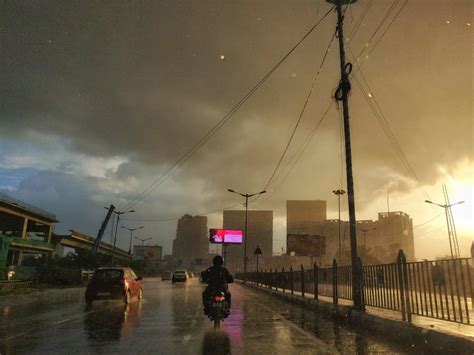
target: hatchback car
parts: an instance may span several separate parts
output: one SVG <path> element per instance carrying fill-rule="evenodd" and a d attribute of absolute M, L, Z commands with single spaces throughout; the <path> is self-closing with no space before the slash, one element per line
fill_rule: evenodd
<path fill-rule="evenodd" d="M 173 274 L 172 281 L 173 283 L 178 282 L 186 282 L 188 277 L 187 274 L 186 270 L 176 270 Z"/>
<path fill-rule="evenodd" d="M 140 281 L 142 278 L 136 275 L 131 268 L 123 267 L 104 267 L 96 270 L 92 278 L 87 287 L 85 294 L 85 298 L 86 304 L 90 305 L 95 300 L 100 300 L 119 299 L 123 300 L 126 304 L 130 303 L 132 297 L 136 296 L 139 300 L 143 298 L 143 288 Z"/>
<path fill-rule="evenodd" d="M 167 280 L 171 280 L 172 278 L 172 272 L 170 271 L 164 271 L 161 276 L 161 280 L 163 281 Z"/>

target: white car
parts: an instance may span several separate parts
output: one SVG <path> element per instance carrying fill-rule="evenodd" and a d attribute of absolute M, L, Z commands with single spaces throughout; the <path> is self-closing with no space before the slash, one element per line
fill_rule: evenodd
<path fill-rule="evenodd" d="M 186 282 L 188 278 L 186 270 L 175 270 L 175 272 L 173 274 L 172 281 L 173 283 L 178 282 Z"/>

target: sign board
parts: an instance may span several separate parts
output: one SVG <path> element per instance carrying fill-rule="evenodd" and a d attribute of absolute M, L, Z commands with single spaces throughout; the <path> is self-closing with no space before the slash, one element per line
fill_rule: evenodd
<path fill-rule="evenodd" d="M 209 232 L 210 243 L 215 244 L 242 244 L 243 236 L 242 230 L 237 230 L 217 229 L 210 229 Z"/>
<path fill-rule="evenodd" d="M 325 254 L 326 250 L 326 237 L 318 235 L 298 234 L 287 234 L 287 253 L 296 255 L 301 256 L 321 256 Z"/>

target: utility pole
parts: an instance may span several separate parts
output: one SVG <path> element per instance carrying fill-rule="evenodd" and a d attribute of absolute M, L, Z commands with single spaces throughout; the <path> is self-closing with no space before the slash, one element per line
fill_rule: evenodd
<path fill-rule="evenodd" d="M 335 4 L 337 13 L 337 36 L 339 41 L 340 63 L 341 79 L 338 87 L 335 92 L 334 96 L 337 101 L 342 101 L 343 107 L 343 115 L 345 143 L 346 169 L 348 202 L 349 218 L 351 253 L 352 277 L 353 281 L 352 285 L 352 295 L 355 309 L 364 309 L 362 298 L 362 275 L 360 275 L 360 269 L 358 265 L 358 260 L 356 230 L 355 204 L 352 168 L 351 142 L 350 133 L 348 95 L 351 88 L 349 79 L 349 75 L 352 69 L 352 64 L 345 61 L 345 56 L 343 27 L 344 17 L 342 11 L 342 5 L 348 5 L 358 0 L 327 0 L 327 2 Z"/>
<path fill-rule="evenodd" d="M 444 208 L 446 217 L 449 245 L 452 259 L 460 258 L 460 253 L 454 221 L 452 214 L 451 208 L 452 206 L 464 203 L 464 201 L 460 201 L 452 204 L 450 204 L 449 197 L 447 192 L 446 185 L 443 184 L 443 192 L 445 199 L 445 204 L 440 204 L 427 200 L 425 200 L 426 203 L 433 204 L 438 206 Z"/>
<path fill-rule="evenodd" d="M 341 189 L 337 189 L 339 190 L 333 190 L 333 192 L 338 198 L 338 232 L 339 252 L 339 263 L 343 262 L 342 261 L 342 254 L 341 235 L 341 216 L 340 199 L 343 194 L 345 194 L 345 191 Z"/>

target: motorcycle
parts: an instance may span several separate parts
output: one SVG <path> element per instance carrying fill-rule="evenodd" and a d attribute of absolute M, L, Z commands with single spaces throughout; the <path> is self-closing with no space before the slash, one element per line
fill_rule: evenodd
<path fill-rule="evenodd" d="M 214 328 L 220 328 L 220 322 L 224 320 L 228 315 L 230 310 L 227 309 L 226 301 L 225 297 L 225 293 L 221 291 L 212 294 L 212 298 L 210 301 L 209 314 L 208 316 L 210 320 L 214 322 Z"/>

